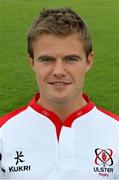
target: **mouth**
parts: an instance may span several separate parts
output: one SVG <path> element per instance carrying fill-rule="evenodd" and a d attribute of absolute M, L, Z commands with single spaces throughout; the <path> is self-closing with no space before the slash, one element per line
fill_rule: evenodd
<path fill-rule="evenodd" d="M 71 84 L 73 83 L 65 82 L 48 82 L 48 84 L 49 84 L 56 87 L 63 87 Z"/>

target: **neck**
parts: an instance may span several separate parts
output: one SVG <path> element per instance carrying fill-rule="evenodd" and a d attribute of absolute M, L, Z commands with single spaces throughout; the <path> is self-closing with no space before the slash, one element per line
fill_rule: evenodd
<path fill-rule="evenodd" d="M 65 103 L 61 103 L 51 102 L 50 100 L 50 102 L 46 100 L 41 97 L 37 102 L 39 104 L 46 109 L 53 112 L 58 115 L 58 116 L 61 120 L 63 123 L 67 117 L 71 114 L 79 109 L 80 109 L 86 105 L 88 103 L 83 99 L 82 94 L 78 97 L 80 98 L 73 99 L 72 101 Z"/>

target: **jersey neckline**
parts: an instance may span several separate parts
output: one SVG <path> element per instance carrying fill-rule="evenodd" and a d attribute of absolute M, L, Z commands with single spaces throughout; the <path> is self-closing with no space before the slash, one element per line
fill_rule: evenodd
<path fill-rule="evenodd" d="M 71 114 L 66 118 L 64 122 L 62 122 L 60 118 L 59 119 L 58 115 L 53 112 L 50 111 L 46 109 L 37 103 L 37 102 L 40 97 L 40 93 L 37 93 L 33 99 L 29 102 L 29 106 L 37 112 L 44 115 L 45 116 L 49 118 L 47 119 L 50 119 L 53 123 L 55 125 L 58 137 L 59 137 L 59 134 L 61 130 L 62 126 L 71 127 L 71 126 L 74 121 L 74 120 L 83 115 L 87 113 L 93 109 L 94 107 L 94 103 L 89 99 L 87 95 L 83 94 L 82 95 L 84 99 L 87 103 L 85 106 L 80 109 L 79 109 Z"/>

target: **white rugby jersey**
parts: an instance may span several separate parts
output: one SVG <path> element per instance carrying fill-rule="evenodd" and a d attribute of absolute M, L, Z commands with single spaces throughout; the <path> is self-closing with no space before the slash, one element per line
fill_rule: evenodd
<path fill-rule="evenodd" d="M 119 179 L 119 117 L 109 112 L 107 112 L 96 107 L 87 97 L 88 96 L 83 95 L 84 99 L 87 101 L 87 105 L 81 109 L 78 110 L 69 116 L 65 121 L 66 122 L 61 122 L 60 118 L 54 113 L 47 110 L 35 102 L 40 98 L 38 93 L 30 102 L 27 106 L 11 113 L 4 117 L 0 119 L 0 124 L 1 128 L 0 133 L 0 162 L 1 172 L 0 177 L 7 179 L 33 179 L 46 180 L 50 179 L 59 180 L 91 179 Z"/>

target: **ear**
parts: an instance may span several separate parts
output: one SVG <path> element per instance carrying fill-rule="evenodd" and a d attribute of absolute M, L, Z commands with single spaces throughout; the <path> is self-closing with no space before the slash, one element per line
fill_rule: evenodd
<path fill-rule="evenodd" d="M 88 55 L 87 60 L 87 71 L 86 69 L 87 73 L 91 68 L 93 63 L 94 57 L 94 52 L 93 51 Z"/>
<path fill-rule="evenodd" d="M 28 59 L 31 66 L 34 72 L 34 60 L 28 53 Z"/>

